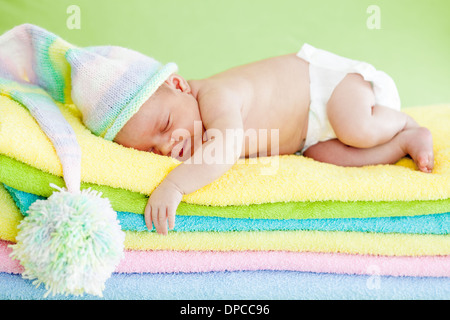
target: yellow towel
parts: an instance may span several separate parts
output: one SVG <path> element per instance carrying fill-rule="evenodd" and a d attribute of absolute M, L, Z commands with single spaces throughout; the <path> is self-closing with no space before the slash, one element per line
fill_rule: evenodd
<path fill-rule="evenodd" d="M 296 231 L 266 231 L 244 232 L 172 232 L 165 237 L 152 232 L 138 232 L 126 231 L 125 250 L 178 250 L 183 251 L 188 250 L 211 251 L 277 250 L 303 252 L 340 252 L 344 253 L 401 256 L 444 255 L 450 255 L 450 236 L 444 235 L 401 234 L 393 233 L 389 234 L 377 233 L 355 232 Z M 22 217 L 13 200 L 0 183 L 0 239 L 14 242 L 18 231 L 17 226 L 20 222 Z"/>
<path fill-rule="evenodd" d="M 166 236 L 145 232 L 134 232 L 126 231 L 125 248 L 131 250 L 178 250 L 183 251 L 187 250 L 210 251 L 243 251 L 247 250 L 311 252 L 325 252 L 395 256 L 450 255 L 450 235 L 433 235 L 411 234 L 328 231 L 265 231 L 243 232 L 173 232 Z"/>
<path fill-rule="evenodd" d="M 205 187 L 189 195 L 184 196 L 183 201 L 188 203 L 208 205 L 242 205 L 254 203 L 293 201 L 317 201 L 326 200 L 349 201 L 382 201 L 437 200 L 450 198 L 450 126 L 450 104 L 430 107 L 404 109 L 423 125 L 429 127 L 433 135 L 435 146 L 435 168 L 432 174 L 426 174 L 415 170 L 411 160 L 402 160 L 396 165 L 369 166 L 362 168 L 346 168 L 318 162 L 301 156 L 291 155 L 258 159 L 256 164 L 247 159 L 242 159 L 229 171 L 219 179 Z M 82 149 L 82 181 L 140 192 L 148 195 L 179 162 L 170 158 L 127 148 L 92 135 L 82 124 L 79 113 L 70 105 L 60 105 L 61 110 L 74 129 Z M 54 149 L 49 141 L 25 108 L 6 97 L 0 95 L 0 152 L 46 172 L 61 176 L 62 170 Z"/>
<path fill-rule="evenodd" d="M 18 226 L 23 217 L 20 211 L 16 206 L 13 200 L 2 184 L 0 182 L 0 239 L 10 241 L 15 241 L 16 236 L 18 232 L 17 226 Z"/>

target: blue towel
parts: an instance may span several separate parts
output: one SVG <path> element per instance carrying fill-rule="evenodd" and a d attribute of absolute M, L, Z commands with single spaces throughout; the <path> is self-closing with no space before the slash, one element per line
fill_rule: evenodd
<path fill-rule="evenodd" d="M 268 219 L 252 219 L 230 218 L 198 216 L 177 216 L 176 221 L 175 231 L 186 232 L 198 231 L 202 232 L 211 231 L 223 232 L 230 231 L 259 231 L 282 230 L 302 230 L 370 232 L 393 233 L 430 234 L 448 234 L 450 229 L 450 213 L 443 214 L 408 216 L 395 217 L 361 218 L 317 219 L 288 219 L 284 220 Z M 147 231 L 143 215 L 129 212 L 117 212 L 118 218 L 121 224 L 122 230 L 139 231 Z M 36 200 L 45 198 L 18 190 L 5 185 L 6 189 L 11 195 L 22 214 L 25 215 L 30 205 Z"/>
<path fill-rule="evenodd" d="M 285 271 L 238 271 L 234 272 L 178 273 L 154 274 L 113 274 L 111 278 L 107 280 L 103 299 L 151 300 L 208 299 L 222 300 L 220 299 L 250 300 L 301 299 L 308 300 L 343 299 L 347 300 L 358 299 L 413 300 L 419 299 L 446 300 L 450 298 L 450 278 L 405 277 L 346 275 Z M 31 281 L 22 279 L 20 275 L 15 275 L 7 273 L 0 273 L 0 299 L 42 299 L 46 291 L 43 286 L 36 288 Z M 101 298 L 86 295 L 81 297 L 60 295 L 54 296 L 49 295 L 48 299 L 74 300 L 79 299 L 99 299 Z"/>

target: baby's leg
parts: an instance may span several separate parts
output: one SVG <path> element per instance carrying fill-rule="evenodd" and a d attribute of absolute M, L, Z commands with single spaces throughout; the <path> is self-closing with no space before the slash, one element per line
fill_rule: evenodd
<path fill-rule="evenodd" d="M 386 143 L 370 148 L 357 148 L 345 145 L 337 139 L 320 142 L 308 148 L 303 154 L 318 161 L 329 163 L 341 166 L 349 166 L 356 167 L 368 165 L 385 164 L 393 164 L 406 155 L 410 155 L 413 159 L 417 159 L 416 162 L 418 169 L 424 172 L 431 172 L 432 167 L 427 166 L 433 163 L 432 152 L 430 157 L 430 153 L 424 153 L 423 150 L 426 150 L 432 143 L 432 138 L 430 132 L 425 128 L 417 127 L 403 130 L 392 139 Z"/>
<path fill-rule="evenodd" d="M 348 74 L 338 85 L 334 90 L 327 104 L 327 113 L 330 123 L 334 130 L 338 139 L 346 145 L 358 148 L 371 148 L 385 144 L 392 140 L 399 133 L 406 130 L 420 128 L 418 124 L 409 116 L 404 113 L 382 106 L 375 105 L 375 99 L 373 91 L 369 82 L 365 81 L 361 75 L 357 74 Z M 422 152 L 412 152 L 411 156 L 417 164 L 419 168 L 423 168 L 423 159 L 420 164 L 418 157 L 426 159 L 433 159 L 432 140 L 427 138 L 428 144 L 421 144 L 422 148 Z M 429 163 L 425 164 L 426 169 L 422 170 L 427 172 L 432 169 L 434 163 Z M 420 132 L 429 131 L 423 127 Z M 407 137 L 414 138 L 411 134 Z M 428 132 L 427 135 L 432 135 Z"/>
<path fill-rule="evenodd" d="M 347 74 L 334 90 L 327 104 L 327 113 L 330 123 L 334 130 L 339 140 L 348 145 L 360 148 L 369 148 L 386 142 L 393 138 L 400 131 L 410 126 L 418 126 L 412 118 L 403 113 L 384 106 L 375 105 L 375 99 L 373 91 L 369 82 L 365 81 L 361 75 L 352 73 L 354 74 Z"/>

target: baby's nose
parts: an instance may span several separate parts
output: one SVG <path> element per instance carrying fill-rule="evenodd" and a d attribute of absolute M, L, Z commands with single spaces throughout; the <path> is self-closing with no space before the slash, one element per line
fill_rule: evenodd
<path fill-rule="evenodd" d="M 159 153 L 160 154 L 165 156 L 169 155 L 173 148 L 173 143 L 167 143 L 159 147 L 158 149 Z"/>

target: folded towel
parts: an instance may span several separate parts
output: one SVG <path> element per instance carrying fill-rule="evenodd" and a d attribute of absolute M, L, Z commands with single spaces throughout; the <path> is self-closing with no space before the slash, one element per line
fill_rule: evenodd
<path fill-rule="evenodd" d="M 361 168 L 340 167 L 315 161 L 301 156 L 291 155 L 253 159 L 240 159 L 233 168 L 217 180 L 201 189 L 183 197 L 183 202 L 207 205 L 238 205 L 290 201 L 318 201 L 327 200 L 350 201 L 385 201 L 436 200 L 450 198 L 450 148 L 449 133 L 450 105 L 404 109 L 421 124 L 429 127 L 433 135 L 435 146 L 435 168 L 432 174 L 426 174 L 411 169 L 412 163 L 409 159 L 402 161 L 397 165 L 368 166 Z M 82 150 L 82 181 L 124 189 L 149 195 L 171 170 L 180 163 L 173 159 L 123 147 L 95 136 L 82 125 L 79 112 L 69 105 L 60 105 L 60 109 L 75 131 Z M 0 153 L 28 164 L 42 171 L 62 176 L 62 169 L 53 147 L 29 113 L 16 102 L 2 96 L 0 100 Z"/>
<path fill-rule="evenodd" d="M 254 251 L 230 252 L 196 251 L 125 251 L 125 256 L 114 272 L 119 273 L 183 273 L 221 271 L 243 271 L 260 270 L 297 271 L 323 273 L 350 274 L 380 275 L 428 277 L 450 277 L 450 256 L 396 257 L 364 255 L 354 255 L 334 253 L 293 252 L 279 251 Z M 12 260 L 9 256 L 11 250 L 6 241 L 0 241 L 0 272 L 14 273 L 19 274 L 23 272 L 23 268 L 16 260 Z"/>
<path fill-rule="evenodd" d="M 450 255 L 450 237 L 446 235 L 385 233 L 350 232 L 336 231 L 252 231 L 230 232 L 170 232 L 168 236 L 164 236 L 151 232 L 126 231 L 125 249 L 132 250 L 173 250 L 186 251 L 190 250 L 209 251 L 235 251 L 258 250 L 268 251 L 272 250 L 302 252 L 338 252 L 354 254 L 366 254 L 398 256 Z M 0 231 L 1 239 L 15 242 L 15 236 L 17 232 L 17 224 L 11 223 L 7 224 L 0 224 Z M 0 211 L 0 221 L 5 220 L 2 216 L 10 216 L 15 214 L 8 211 Z M 8 193 L 8 204 L 21 215 Z"/>
<path fill-rule="evenodd" d="M 228 251 L 263 250 L 281 250 L 302 252 L 306 251 L 319 252 L 335 252 L 402 256 L 437 255 L 450 255 L 450 237 L 443 235 L 425 235 L 415 234 L 348 232 L 336 231 L 263 231 L 233 232 L 172 232 L 166 237 L 154 233 L 126 231 L 125 248 L 135 250 L 205 250 Z M 18 225 L 8 224 L 10 225 L 0 225 L 3 234 L 14 235 Z M 0 216 L 10 215 L 10 212 L 2 211 Z M 14 238 L 3 237 L 3 240 L 15 241 Z M 15 207 L 13 199 L 9 199 L 10 203 Z"/>
<path fill-rule="evenodd" d="M 4 185 L 0 184 L 0 239 L 11 241 L 14 241 L 18 231 L 17 227 L 20 223 L 23 218 L 23 216 L 20 211 L 16 206 L 12 198 L 3 186 Z"/>
<path fill-rule="evenodd" d="M 105 299 L 266 299 L 435 299 L 447 299 L 449 295 L 447 278 L 422 278 L 423 275 L 440 277 L 448 275 L 448 256 L 424 256 L 420 257 L 331 254 L 308 252 L 264 251 L 212 252 L 174 251 L 125 251 L 125 258 L 118 267 L 118 272 L 176 272 L 160 274 L 115 274 L 106 282 Z M 0 274 L 0 299 L 42 299 L 45 292 L 43 287 L 36 289 L 31 282 L 9 273 L 21 271 L 17 263 L 5 258 L 9 250 L 4 246 L 2 251 L 5 257 L 0 264 L 0 271 L 10 272 Z M 178 272 L 196 272 L 210 269 L 257 268 L 265 268 L 282 269 L 297 268 L 304 271 L 346 273 L 370 273 L 370 276 L 340 276 L 335 274 L 270 271 L 234 272 L 182 273 Z M 9 209 L 8 217 L 15 207 L 14 202 L 3 188 L 4 194 L 0 193 L 0 208 Z M 96 299 L 92 296 L 77 297 L 71 296 L 50 296 L 49 299 Z M 427 237 L 410 246 L 416 247 L 431 238 Z M 404 239 L 399 239 L 397 244 L 394 240 L 388 245 L 405 244 Z M 318 237 L 310 239 L 311 244 L 316 240 L 321 241 L 321 233 L 317 233 Z M 385 272 L 403 277 L 384 277 Z M 4 221 L 2 213 L 8 211 L 0 210 L 0 221 Z M 350 243 L 358 243 L 360 239 L 350 239 Z M 0 222 L 0 235 L 2 228 L 6 225 Z M 352 235 L 365 233 L 347 232 Z M 415 278 L 405 277 L 413 274 Z M 332 238 L 324 241 L 336 240 Z M 439 241 L 433 244 L 440 245 Z"/>
<path fill-rule="evenodd" d="M 125 248 L 129 250 L 178 250 L 182 251 L 193 250 L 206 251 L 210 250 L 219 251 L 272 250 L 302 252 L 337 252 L 353 254 L 364 254 L 398 256 L 450 255 L 450 237 L 446 235 L 427 235 L 413 234 L 348 232 L 334 231 L 259 231 L 237 232 L 171 232 L 167 237 L 155 233 L 126 231 Z"/>
<path fill-rule="evenodd" d="M 116 300 L 126 299 L 137 300 L 162 300 L 166 299 L 175 300 L 192 300 L 203 299 L 218 300 L 222 299 L 267 300 L 284 299 L 323 300 L 330 299 L 339 300 L 363 299 L 404 300 L 435 300 L 442 299 L 447 301 L 450 297 L 450 278 L 410 277 L 397 277 L 373 275 L 368 276 L 358 275 L 343 275 L 286 271 L 241 271 L 239 272 L 179 273 L 147 274 L 115 274 L 107 280 L 103 299 Z M 20 276 L 7 273 L 0 273 L 0 299 L 9 299 L 13 300 L 24 299 L 42 299 L 45 292 L 43 285 L 36 289 L 31 281 L 23 280 Z M 72 300 L 95 299 L 101 298 L 87 295 L 80 297 L 59 295 L 55 296 L 50 295 L 47 299 Z"/>
<path fill-rule="evenodd" d="M 324 218 L 359 218 L 393 216 L 409 216 L 449 212 L 450 205 L 450 198 L 445 200 L 411 201 L 318 201 L 313 202 L 309 201 L 266 203 L 249 205 L 215 206 L 198 205 L 181 202 L 177 210 L 177 215 L 200 216 L 209 216 L 233 218 L 280 219 L 278 220 L 293 219 Z M 42 171 L 21 162 L 0 154 L 0 181 L 16 189 L 37 195 L 47 197 L 55 190 L 50 187 L 49 182 L 61 186 L 65 186 L 62 178 Z M 82 188 L 91 187 L 95 190 L 101 191 L 110 201 L 116 211 L 143 213 L 148 199 L 146 195 L 121 189 L 87 183 L 83 183 Z"/>
<path fill-rule="evenodd" d="M 333 231 L 350 231 L 396 233 L 431 234 L 448 234 L 450 231 L 450 213 L 443 214 L 435 214 L 407 217 L 391 217 L 351 219 L 342 218 L 338 219 L 251 219 L 229 218 L 198 216 L 178 216 L 176 220 L 174 231 L 188 232 L 197 231 L 214 231 L 218 232 L 233 231 L 255 231 L 284 230 L 310 230 Z M 127 212 L 117 212 L 117 217 L 120 222 L 122 230 L 141 231 L 148 231 L 143 215 Z M 35 195 L 14 189 L 5 185 L 6 190 L 10 193 L 21 213 L 25 216 L 30 205 L 37 200 L 42 200 L 47 198 Z M 155 232 L 155 228 L 151 231 Z"/>
<path fill-rule="evenodd" d="M 116 272 L 192 272 L 246 270 L 290 270 L 303 271 L 364 274 L 371 271 L 373 266 L 377 267 L 378 273 L 384 275 L 421 276 L 450 276 L 448 256 L 436 256 L 406 257 L 333 254 L 305 252 L 260 251 L 222 252 L 202 251 L 198 252 L 192 251 L 127 251 Z M 9 250 L 3 240 L 0 244 L 0 272 L 8 272 L 18 273 L 22 270 L 17 261 L 12 261 L 9 257 Z M 14 225 L 18 224 L 20 220 L 12 200 L 0 184 L 0 207 L 3 212 L 15 212 L 14 218 L 11 223 L 1 219 L 7 215 L 0 215 L 0 225 L 7 223 Z M 12 195 L 19 196 L 15 199 L 20 202 L 24 209 L 27 205 L 26 200 L 30 198 L 20 196 L 24 192 L 14 191 Z M 126 213 L 127 216 L 142 217 L 141 215 Z M 380 220 L 379 219 L 358 219 L 361 220 Z M 225 219 L 231 221 L 244 219 Z M 334 219 L 339 221 L 344 219 Z"/>

